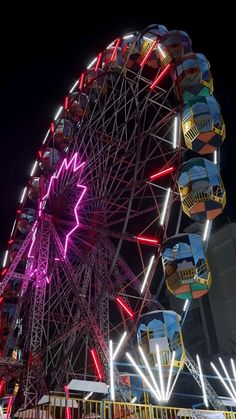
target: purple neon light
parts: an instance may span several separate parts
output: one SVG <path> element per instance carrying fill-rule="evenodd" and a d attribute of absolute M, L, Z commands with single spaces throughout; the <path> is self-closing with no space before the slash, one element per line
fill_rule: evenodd
<path fill-rule="evenodd" d="M 75 204 L 74 212 L 75 216 L 76 224 L 72 230 L 67 234 L 65 242 L 64 253 L 64 259 L 66 256 L 68 245 L 68 241 L 70 236 L 79 226 L 79 219 L 77 211 L 79 205 L 85 193 L 87 188 L 85 186 L 78 184 L 77 183 L 77 187 L 80 187 L 82 190 L 80 197 L 76 205 Z"/>
<path fill-rule="evenodd" d="M 78 153 L 75 153 L 69 162 L 68 163 L 67 158 L 64 159 L 56 175 L 52 175 L 51 179 L 50 180 L 47 192 L 42 199 L 42 200 L 39 205 L 39 217 L 41 216 L 42 210 L 45 206 L 47 198 L 48 198 L 53 185 L 53 182 L 58 179 L 61 174 L 63 170 L 69 170 L 71 167 L 73 170 L 73 172 L 77 172 L 78 170 L 83 168 L 85 162 L 81 163 L 78 162 Z M 75 186 L 82 189 L 82 191 L 80 196 L 74 208 L 74 212 L 75 216 L 76 224 L 73 228 L 66 236 L 64 250 L 64 259 L 66 256 L 68 245 L 69 238 L 74 231 L 79 227 L 79 219 L 77 211 L 80 203 L 87 189 L 86 186 L 80 185 L 79 183 Z"/>
<path fill-rule="evenodd" d="M 32 240 L 28 254 L 28 258 L 29 258 L 33 257 L 31 253 L 32 251 L 33 246 L 35 242 L 36 235 L 37 229 L 37 223 L 38 223 L 36 220 L 33 226 L 34 231 L 33 233 Z"/>

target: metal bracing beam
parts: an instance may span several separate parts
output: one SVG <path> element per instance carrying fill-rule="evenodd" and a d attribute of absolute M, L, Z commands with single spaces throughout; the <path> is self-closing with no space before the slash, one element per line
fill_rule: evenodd
<path fill-rule="evenodd" d="M 30 244 L 36 227 L 36 223 L 34 225 L 28 234 L 14 259 L 10 266 L 1 283 L 0 284 L 0 295 L 2 294 L 6 286 L 10 280 L 14 277 L 15 271 L 19 263 Z"/>
<path fill-rule="evenodd" d="M 215 391 L 207 379 L 203 375 L 203 378 L 205 385 L 207 397 L 208 400 L 211 404 L 215 410 L 223 411 L 227 411 L 227 409 L 223 402 L 221 400 L 217 395 Z M 196 363 L 187 351 L 186 352 L 186 359 L 185 364 L 200 388 L 202 388 L 201 383 L 198 367 Z"/>

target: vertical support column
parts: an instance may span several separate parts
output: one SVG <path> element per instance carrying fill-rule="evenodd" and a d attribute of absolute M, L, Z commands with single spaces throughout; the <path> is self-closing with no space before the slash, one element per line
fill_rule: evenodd
<path fill-rule="evenodd" d="M 29 355 L 26 379 L 24 393 L 25 391 L 25 400 L 24 407 L 35 405 L 39 396 L 48 391 L 47 390 L 42 373 L 41 362 L 42 364 L 41 355 L 41 351 L 44 326 L 44 318 L 45 300 L 47 281 L 49 253 L 50 239 L 50 221 L 42 220 L 39 226 L 35 242 L 38 244 L 34 247 L 33 257 L 37 260 L 35 278 L 35 283 L 33 284 L 32 301 L 32 309 L 30 314 L 31 320 L 31 327 L 29 331 L 30 334 L 29 339 Z"/>

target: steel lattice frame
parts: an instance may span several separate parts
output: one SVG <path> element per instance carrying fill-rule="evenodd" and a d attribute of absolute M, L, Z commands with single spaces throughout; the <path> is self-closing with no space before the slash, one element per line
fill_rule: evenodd
<path fill-rule="evenodd" d="M 46 199 L 42 210 L 0 285 L 1 293 L 12 278 L 20 278 L 21 284 L 16 311 L 5 349 L 5 360 L 9 355 L 13 342 L 23 348 L 24 362 L 22 383 L 26 407 L 33 405 L 48 390 L 63 390 L 63 385 L 73 378 L 87 379 L 96 376 L 91 358 L 90 349 L 95 348 L 106 378 L 108 374 L 109 351 L 108 344 L 110 336 L 118 339 L 123 331 L 127 331 L 127 343 L 134 330 L 145 307 L 159 307 L 149 290 L 151 282 L 157 288 L 161 278 L 152 279 L 159 263 L 162 244 L 168 229 L 175 232 L 179 224 L 178 217 L 169 218 L 176 213 L 178 198 L 176 182 L 183 147 L 172 148 L 173 121 L 178 112 L 173 83 L 169 77 L 166 84 L 150 89 L 151 81 L 143 76 L 141 68 L 136 74 L 124 67 L 121 71 L 107 69 L 95 80 L 99 88 L 87 85 L 84 89 L 88 97 L 88 109 L 85 109 L 82 121 L 74 126 L 66 147 L 61 147 L 61 159 L 71 159 L 77 154 L 80 161 L 85 163 L 81 171 L 65 170 L 54 185 L 53 190 Z M 79 226 L 69 239 L 66 257 L 64 245 L 66 233 L 74 227 L 74 209 L 78 194 L 77 183 L 87 187 L 79 208 Z M 174 166 L 176 170 L 163 179 L 150 183 L 150 174 Z M 140 291 L 149 260 L 153 254 L 155 259 L 144 294 Z M 132 319 L 117 306 L 116 296 L 121 296 L 135 314 Z M 168 187 L 171 191 L 164 223 L 159 225 Z M 160 241 L 157 247 L 138 240 L 139 236 L 155 237 Z M 31 249 L 24 274 L 19 268 L 19 260 Z M 18 318 L 22 319 L 22 333 L 15 334 Z M 48 185 L 50 177 L 44 174 L 41 184 Z M 49 136 L 46 146 L 54 147 L 53 138 Z M 118 370 L 115 379 L 119 380 Z"/>

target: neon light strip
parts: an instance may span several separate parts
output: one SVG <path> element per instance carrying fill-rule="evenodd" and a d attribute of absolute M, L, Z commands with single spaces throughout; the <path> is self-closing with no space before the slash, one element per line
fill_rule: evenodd
<path fill-rule="evenodd" d="M 3 277 L 8 270 L 6 267 L 1 273 L 1 277 L 2 275 Z M 0 303 L 3 301 L 3 297 L 0 297 Z"/>
<path fill-rule="evenodd" d="M 63 169 L 68 170 L 72 165 L 73 171 L 74 173 L 83 167 L 85 163 L 81 163 L 77 164 L 78 154 L 79 153 L 75 153 L 74 155 L 68 163 L 67 158 L 64 159 L 56 175 L 52 175 L 51 179 L 50 180 L 47 192 L 40 203 L 39 204 L 39 216 L 40 218 L 41 214 L 43 207 L 43 203 L 45 207 L 46 201 L 46 200 L 49 196 L 54 180 L 58 179 Z M 79 218 L 77 212 L 78 207 L 87 189 L 85 186 L 78 184 L 76 186 L 82 189 L 81 195 L 80 196 L 74 208 L 74 212 L 76 223 L 74 227 L 66 236 L 64 250 L 64 259 L 66 256 L 68 245 L 69 238 L 74 231 L 79 227 Z"/>
<path fill-rule="evenodd" d="M 32 251 L 33 246 L 35 241 L 37 230 L 36 225 L 37 227 L 37 222 L 36 220 L 32 228 L 35 229 L 32 237 L 32 240 L 28 254 L 28 258 L 32 257 L 31 253 Z"/>
<path fill-rule="evenodd" d="M 236 371 L 234 362 L 232 358 L 231 359 L 231 365 L 234 377 L 235 383 L 236 386 Z"/>
<path fill-rule="evenodd" d="M 35 161 L 35 162 L 31 170 L 30 174 L 31 178 L 34 174 L 37 167 L 38 161 Z"/>
<path fill-rule="evenodd" d="M 50 131 L 50 129 L 49 129 L 46 134 L 43 141 L 43 143 L 44 145 L 49 135 Z"/>
<path fill-rule="evenodd" d="M 97 57 L 93 59 L 87 67 L 87 69 L 90 69 L 95 63 L 97 59 Z"/>
<path fill-rule="evenodd" d="M 160 221 L 160 225 L 163 226 L 165 219 L 167 209 L 170 195 L 171 191 L 171 190 L 172 189 L 168 188 L 166 195 L 164 204 L 162 213 Z"/>
<path fill-rule="evenodd" d="M 84 398 L 85 402 L 87 400 L 92 396 L 93 392 L 91 392 L 87 394 Z"/>
<path fill-rule="evenodd" d="M 11 395 L 9 398 L 8 404 L 7 408 L 6 419 L 8 419 L 11 412 L 12 404 L 13 400 L 13 396 Z"/>
<path fill-rule="evenodd" d="M 5 268 L 7 261 L 9 251 L 7 250 L 6 250 L 3 261 L 2 267 Z"/>
<path fill-rule="evenodd" d="M 169 372 L 168 380 L 167 385 L 165 398 L 166 402 L 167 400 L 168 402 L 171 395 L 171 393 L 169 393 L 169 391 L 171 383 L 173 372 L 174 363 L 175 359 L 175 354 L 176 354 L 174 350 L 172 354 L 171 364 Z"/>
<path fill-rule="evenodd" d="M 210 220 L 207 220 L 205 226 L 203 237 L 203 241 L 206 241 L 208 236 L 209 228 L 210 224 Z"/>
<path fill-rule="evenodd" d="M 134 236 L 135 239 L 141 242 L 143 242 L 147 244 L 149 244 L 158 245 L 159 243 L 160 242 L 156 239 L 152 239 L 144 236 Z"/>
<path fill-rule="evenodd" d="M 146 36 L 143 36 L 143 39 L 149 41 L 149 42 L 153 42 L 153 39 L 150 38 Z"/>
<path fill-rule="evenodd" d="M 117 52 L 117 50 L 121 40 L 122 39 L 118 38 L 115 44 L 115 46 L 110 60 L 111 62 L 114 61 L 116 52 Z"/>
<path fill-rule="evenodd" d="M 79 80 L 77 80 L 72 87 L 69 92 L 70 93 L 72 93 L 78 84 L 79 82 Z"/>
<path fill-rule="evenodd" d="M 157 47 L 161 53 L 163 58 L 167 57 L 166 56 L 166 55 L 162 49 L 161 45 L 159 43 Z"/>
<path fill-rule="evenodd" d="M 116 297 L 116 300 L 120 305 L 126 312 L 131 318 L 134 317 L 134 314 L 130 307 L 127 305 L 121 297 Z"/>
<path fill-rule="evenodd" d="M 199 356 L 197 354 L 196 357 L 198 366 L 200 379 L 203 395 L 204 403 L 207 408 L 208 406 L 208 401 L 206 393 L 205 383 L 204 382 L 202 370 Z"/>
<path fill-rule="evenodd" d="M 235 397 L 236 397 L 236 392 L 235 388 L 234 388 L 230 378 L 227 370 L 223 361 L 221 357 L 219 357 L 219 360 L 225 374 L 228 380 L 232 391 Z"/>
<path fill-rule="evenodd" d="M 168 395 L 168 401 L 173 391 L 174 387 L 176 383 L 181 370 L 181 369 L 180 367 L 173 383 L 170 391 Z"/>
<path fill-rule="evenodd" d="M 27 188 L 26 186 L 23 190 L 20 200 L 20 202 L 21 204 L 24 200 L 26 194 Z"/>
<path fill-rule="evenodd" d="M 221 375 L 213 363 L 211 362 L 210 364 L 222 383 L 230 396 L 235 403 L 236 401 L 236 399 L 228 386 L 225 382 Z"/>
<path fill-rule="evenodd" d="M 109 364 L 110 370 L 110 395 L 111 401 L 114 401 L 115 399 L 114 384 L 114 380 L 113 363 L 113 344 L 112 340 L 110 340 L 109 345 L 109 354 L 110 366 Z"/>
<path fill-rule="evenodd" d="M 97 63 L 96 61 L 95 71 L 97 72 L 101 61 L 102 55 L 102 53 L 99 53 L 97 57 Z"/>
<path fill-rule="evenodd" d="M 98 376 L 101 381 L 103 376 L 102 374 L 100 366 L 98 360 L 97 355 L 95 349 L 91 349 L 90 351 L 93 359 L 96 371 Z"/>
<path fill-rule="evenodd" d="M 173 141 L 173 148 L 175 149 L 177 148 L 178 140 L 178 124 L 179 120 L 178 116 L 175 116 L 174 119 L 174 126 Z"/>
<path fill-rule="evenodd" d="M 109 49 L 114 45 L 115 41 L 115 40 L 111 42 L 106 48 L 107 49 Z"/>
<path fill-rule="evenodd" d="M 69 407 L 67 406 L 65 410 L 66 416 L 65 414 L 66 418 L 67 419 L 71 419 L 71 412 Z M 64 386 L 64 391 L 66 395 L 66 399 L 67 398 L 69 397 L 69 393 L 68 388 L 67 386 Z"/>
<path fill-rule="evenodd" d="M 16 224 L 16 219 L 13 224 L 12 231 L 11 229 L 10 237 L 11 237 L 14 231 Z"/>
<path fill-rule="evenodd" d="M 137 397 L 136 396 L 132 398 L 131 403 L 133 404 L 137 401 Z"/>
<path fill-rule="evenodd" d="M 65 98 L 64 106 L 65 110 L 68 110 L 68 104 L 69 98 L 67 95 Z"/>
<path fill-rule="evenodd" d="M 56 113 L 54 117 L 54 120 L 57 120 L 61 113 L 63 109 L 63 106 L 60 106 L 60 107 Z"/>
<path fill-rule="evenodd" d="M 217 164 L 217 156 L 218 158 L 217 154 L 217 150 L 215 150 L 214 153 L 214 164 Z"/>
<path fill-rule="evenodd" d="M 158 178 L 166 175 L 173 172 L 174 170 L 175 172 L 175 168 L 173 166 L 171 167 L 161 171 L 154 174 L 148 179 L 153 180 L 154 180 Z"/>
<path fill-rule="evenodd" d="M 42 208 L 43 204 L 41 200 L 39 203 L 39 217 L 41 217 L 42 213 Z"/>
<path fill-rule="evenodd" d="M 81 90 L 82 90 L 84 85 L 85 73 L 82 73 L 80 77 L 79 88 Z"/>
<path fill-rule="evenodd" d="M 154 80 L 150 87 L 150 89 L 153 89 L 159 82 L 169 70 L 171 65 L 170 62 L 164 69 Z"/>
<path fill-rule="evenodd" d="M 123 36 L 123 39 L 129 39 L 133 37 L 135 35 L 133 34 L 129 34 L 131 35 L 127 35 Z"/>
<path fill-rule="evenodd" d="M 75 226 L 66 236 L 64 252 L 64 259 L 66 256 L 68 246 L 68 242 L 69 238 L 74 231 L 78 228 L 80 223 L 79 224 L 79 219 L 78 215 L 77 210 L 82 199 L 87 189 L 85 186 L 77 184 L 77 187 L 80 187 L 82 190 L 82 192 L 78 201 L 74 209 L 74 213 L 76 221 L 76 225 Z"/>
<path fill-rule="evenodd" d="M 151 369 L 146 358 L 144 353 L 141 347 L 139 345 L 139 348 L 138 348 L 141 354 L 141 356 L 143 360 L 148 372 L 154 386 L 156 392 L 160 400 L 162 399 L 161 395 L 160 390 L 157 384 Z"/>
<path fill-rule="evenodd" d="M 148 280 L 149 275 L 154 261 L 155 257 L 156 256 L 152 255 L 151 259 L 150 259 L 148 267 L 145 275 L 144 280 L 142 284 L 140 292 L 142 293 L 140 294 L 142 294 L 145 288 L 146 284 Z"/>
<path fill-rule="evenodd" d="M 141 63 L 140 62 L 140 67 L 142 68 L 148 59 L 152 52 L 156 46 L 158 42 L 158 40 L 156 40 L 152 42 L 152 44 L 144 57 Z"/>
<path fill-rule="evenodd" d="M 129 353 L 126 353 L 126 355 L 129 360 L 132 364 L 140 376 L 146 384 L 153 395 L 158 402 L 160 401 L 158 396 L 155 390 L 147 379 L 146 377 L 140 369 L 132 357 Z"/>
<path fill-rule="evenodd" d="M 115 360 L 120 350 L 127 335 L 127 332 L 125 331 L 122 336 L 119 342 L 115 351 L 114 352 L 113 357 L 113 361 Z"/>
<path fill-rule="evenodd" d="M 163 401 L 165 398 L 165 394 L 164 385 L 163 374 L 161 360 L 160 354 L 159 345 L 156 345 L 156 349 L 157 359 L 159 374 L 160 384 L 161 390 L 161 394 Z"/>
<path fill-rule="evenodd" d="M 183 312 L 185 312 L 187 308 L 189 301 L 188 299 L 187 299 L 184 304 L 183 308 Z"/>
<path fill-rule="evenodd" d="M 54 133 L 55 131 L 55 124 L 52 122 L 50 126 L 51 133 Z"/>

